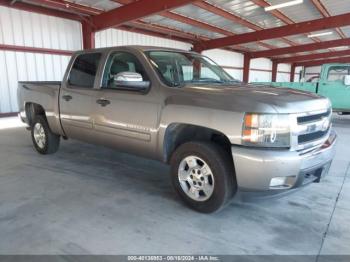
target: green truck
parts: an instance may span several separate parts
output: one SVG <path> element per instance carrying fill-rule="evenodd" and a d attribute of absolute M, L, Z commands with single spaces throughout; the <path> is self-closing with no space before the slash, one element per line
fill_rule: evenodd
<path fill-rule="evenodd" d="M 305 91 L 316 93 L 320 95 L 324 96 L 330 99 L 332 103 L 333 111 L 337 112 L 341 114 L 350 114 L 350 64 L 323 64 L 320 75 L 317 77 L 313 76 L 308 79 L 304 82 L 273 82 L 268 84 L 277 87 L 282 87 L 295 89 Z M 259 82 L 258 84 L 267 84 Z"/>

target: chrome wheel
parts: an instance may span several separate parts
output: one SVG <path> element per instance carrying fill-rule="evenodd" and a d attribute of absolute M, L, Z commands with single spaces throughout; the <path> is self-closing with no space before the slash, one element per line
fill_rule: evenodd
<path fill-rule="evenodd" d="M 185 194 L 189 197 L 194 200 L 199 201 L 205 201 L 210 198 L 213 193 L 214 189 L 214 177 L 210 168 L 206 162 L 202 159 L 196 156 L 188 156 L 181 161 L 179 166 L 178 173 L 178 178 L 182 189 Z"/>
<path fill-rule="evenodd" d="M 40 123 L 36 123 L 34 126 L 33 133 L 35 142 L 40 149 L 43 149 L 45 147 L 46 141 L 46 136 L 43 125 Z"/>

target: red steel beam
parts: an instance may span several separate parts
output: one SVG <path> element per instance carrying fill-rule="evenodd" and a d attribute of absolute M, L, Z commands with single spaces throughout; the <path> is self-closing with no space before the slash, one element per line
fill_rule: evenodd
<path fill-rule="evenodd" d="M 20 46 L 12 45 L 0 44 L 0 50 L 8 51 L 21 52 L 38 53 L 45 54 L 58 55 L 71 56 L 73 53 L 73 51 L 66 50 L 62 50 L 43 48 L 34 47 Z"/>
<path fill-rule="evenodd" d="M 218 27 L 199 21 L 188 17 L 171 12 L 162 12 L 160 15 L 167 18 L 177 21 L 187 24 L 213 32 L 219 33 L 228 36 L 232 36 L 236 35 L 234 33 Z M 264 43 L 258 43 L 262 46 L 269 49 L 274 48 L 274 46 Z"/>
<path fill-rule="evenodd" d="M 190 41 L 192 43 L 196 41 L 203 40 L 207 40 L 210 38 L 201 38 L 195 35 L 178 30 L 173 29 L 162 26 L 155 25 L 144 22 L 140 20 L 138 21 L 134 21 L 130 23 L 123 25 L 123 28 L 119 27 L 119 29 L 141 33 L 149 35 L 182 41 L 186 42 Z M 84 15 L 93 15 L 102 14 L 103 10 L 74 3 L 62 0 L 31 0 L 31 2 L 36 2 L 54 8 L 66 8 L 65 10 L 69 11 L 69 10 L 77 12 Z M 130 0 L 124 0 L 124 2 L 130 3 Z M 90 43 L 89 46 L 93 46 Z M 88 27 L 88 24 L 85 25 Z M 86 41 L 91 42 L 92 41 Z"/>
<path fill-rule="evenodd" d="M 190 42 L 192 43 L 201 40 L 208 40 L 209 38 L 202 37 L 171 28 L 159 25 L 147 23 L 140 20 L 136 21 L 134 21 L 130 23 L 125 24 L 125 25 L 136 28 L 137 29 L 148 30 L 152 32 L 156 32 L 164 35 L 163 36 L 169 36 L 169 38 L 173 38 L 174 37 L 180 39 L 182 40 L 180 41 Z"/>
<path fill-rule="evenodd" d="M 165 27 L 146 23 L 139 20 L 130 23 L 119 27 L 119 29 L 150 35 L 163 38 L 172 39 L 185 42 L 193 42 L 201 40 L 209 40 L 209 38 L 200 37 L 193 34 L 188 33 L 178 30 L 172 29 Z M 74 3 L 62 0 L 31 0 L 31 3 L 41 4 L 42 5 L 51 8 L 62 9 L 63 11 L 74 12 L 87 16 L 101 14 L 103 10 Z M 83 36 L 83 45 L 84 49 L 91 49 L 94 45 L 93 39 L 95 35 L 91 35 L 92 33 L 88 23 L 82 24 Z"/>
<path fill-rule="evenodd" d="M 287 36 L 327 29 L 344 26 L 350 25 L 350 12 L 345 14 L 339 15 L 331 17 L 318 19 L 274 28 L 248 33 L 216 39 L 215 39 L 200 43 L 200 49 L 204 50 L 218 48 L 232 45 L 241 44 L 263 40 L 272 39 Z"/>
<path fill-rule="evenodd" d="M 127 5 L 125 5 L 120 7 L 100 14 L 92 17 L 92 22 L 95 26 L 95 30 L 101 30 L 119 25 L 148 16 L 157 14 L 161 12 L 183 6 L 190 3 L 196 0 L 164 0 L 160 1 L 148 0 L 140 0 Z"/>
<path fill-rule="evenodd" d="M 277 76 L 278 63 L 275 61 L 273 61 L 272 64 L 272 77 L 271 81 L 274 82 L 276 82 Z"/>
<path fill-rule="evenodd" d="M 225 10 L 205 1 L 197 1 L 199 2 L 194 2 L 193 5 L 222 17 L 233 22 L 241 25 L 256 31 L 263 30 L 264 28 L 253 23 L 245 19 Z M 293 41 L 286 39 L 283 38 L 280 40 L 290 45 L 297 45 Z"/>
<path fill-rule="evenodd" d="M 294 82 L 295 76 L 296 65 L 295 64 L 291 64 L 290 80 L 290 82 Z"/>
<path fill-rule="evenodd" d="M 203 22 L 181 15 L 171 12 L 164 12 L 160 14 L 162 16 L 173 20 L 178 21 L 182 23 L 187 24 L 213 32 L 219 33 L 223 35 L 228 35 L 232 36 L 236 34 L 226 30 Z"/>
<path fill-rule="evenodd" d="M 155 30 L 149 28 L 151 27 L 146 27 L 144 28 L 136 26 L 133 24 L 127 24 L 119 26 L 116 28 L 125 31 L 136 33 L 162 38 L 175 40 L 184 42 L 188 42 L 186 39 L 180 38 L 176 36 L 168 35 L 163 34 L 165 33 L 158 32 Z"/>
<path fill-rule="evenodd" d="M 82 23 L 82 35 L 83 49 L 91 49 L 95 48 L 95 34 L 92 27 L 88 22 L 84 21 Z"/>
<path fill-rule="evenodd" d="M 245 54 L 244 57 L 243 74 L 243 82 L 248 83 L 249 81 L 249 77 L 250 65 L 251 59 L 249 55 L 250 54 Z"/>
<path fill-rule="evenodd" d="M 251 53 L 251 58 L 271 57 L 288 54 L 303 52 L 311 51 L 316 50 L 325 49 L 333 47 L 346 46 L 350 45 L 350 38 L 346 38 L 348 39 L 341 39 L 322 42 L 318 43 L 314 43 L 289 47 L 275 49 L 263 51 L 259 51 Z"/>
<path fill-rule="evenodd" d="M 190 25 L 209 31 L 218 33 L 227 36 L 231 36 L 235 35 L 234 33 L 224 29 L 196 20 L 176 13 L 168 11 L 165 11 L 158 14 L 169 19 L 170 19 L 186 24 Z M 134 0 L 112 0 L 120 4 L 127 5 L 132 3 L 136 1 Z M 270 49 L 275 48 L 274 46 L 264 43 L 257 43 L 260 45 L 266 48 Z M 238 47 L 241 48 L 243 47 Z"/>
<path fill-rule="evenodd" d="M 297 62 L 314 60 L 319 59 L 325 59 L 333 57 L 349 56 L 350 54 L 350 50 L 341 50 L 343 51 L 339 51 L 320 53 L 316 54 L 304 55 L 290 57 L 284 58 L 280 58 L 273 60 L 276 61 L 278 63 L 288 63 Z"/>
<path fill-rule="evenodd" d="M 330 17 L 331 15 L 326 8 L 322 3 L 320 0 L 311 0 L 311 1 L 317 10 L 321 13 L 323 17 Z M 337 28 L 335 29 L 341 38 L 346 38 L 346 36 L 340 28 Z"/>
<path fill-rule="evenodd" d="M 184 16 L 172 12 L 166 11 L 157 14 L 162 16 L 176 21 L 194 26 L 213 32 L 219 33 L 225 35 L 233 35 L 235 34 L 231 32 L 218 27 L 213 26 L 209 24 Z M 115 0 L 115 2 L 125 5 L 128 5 L 134 2 L 134 0 Z"/>
<path fill-rule="evenodd" d="M 23 2 L 18 2 L 18 1 L 11 4 L 11 1 L 1 0 L 0 1 L 0 6 L 4 6 L 30 12 L 33 12 L 46 15 L 58 17 L 72 20 L 81 21 L 82 17 L 78 15 L 61 11 L 44 7 L 30 4 Z"/>
<path fill-rule="evenodd" d="M 341 57 L 329 59 L 324 59 L 311 61 L 303 62 L 296 63 L 296 66 L 301 66 L 308 67 L 317 66 L 325 64 L 336 63 L 350 63 L 350 56 L 346 57 Z"/>

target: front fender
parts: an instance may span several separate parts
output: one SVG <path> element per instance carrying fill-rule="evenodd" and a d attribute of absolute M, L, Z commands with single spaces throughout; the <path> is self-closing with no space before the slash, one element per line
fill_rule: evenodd
<path fill-rule="evenodd" d="M 175 105 L 168 105 L 163 108 L 160 118 L 160 123 L 158 139 L 158 145 L 159 159 L 163 158 L 162 154 L 164 146 L 164 142 L 167 128 L 172 124 L 186 124 L 208 128 L 215 130 L 225 135 L 229 140 L 231 144 L 241 144 L 241 140 L 242 124 L 244 116 L 244 113 L 227 111 L 207 108 L 182 105 Z"/>

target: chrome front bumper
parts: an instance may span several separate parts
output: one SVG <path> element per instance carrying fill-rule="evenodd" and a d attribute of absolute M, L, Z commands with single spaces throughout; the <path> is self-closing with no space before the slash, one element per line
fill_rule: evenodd
<path fill-rule="evenodd" d="M 282 193 L 303 186 L 312 182 L 319 182 L 321 178 L 327 174 L 335 154 L 336 132 L 332 131 L 327 141 L 320 147 L 312 151 L 303 154 L 297 151 L 275 150 L 271 150 L 251 148 L 236 146 L 232 146 L 232 151 L 238 187 L 240 191 L 261 193 L 258 195 L 268 195 Z M 280 186 L 271 186 L 271 180 L 274 178 L 281 178 L 286 182 Z"/>

